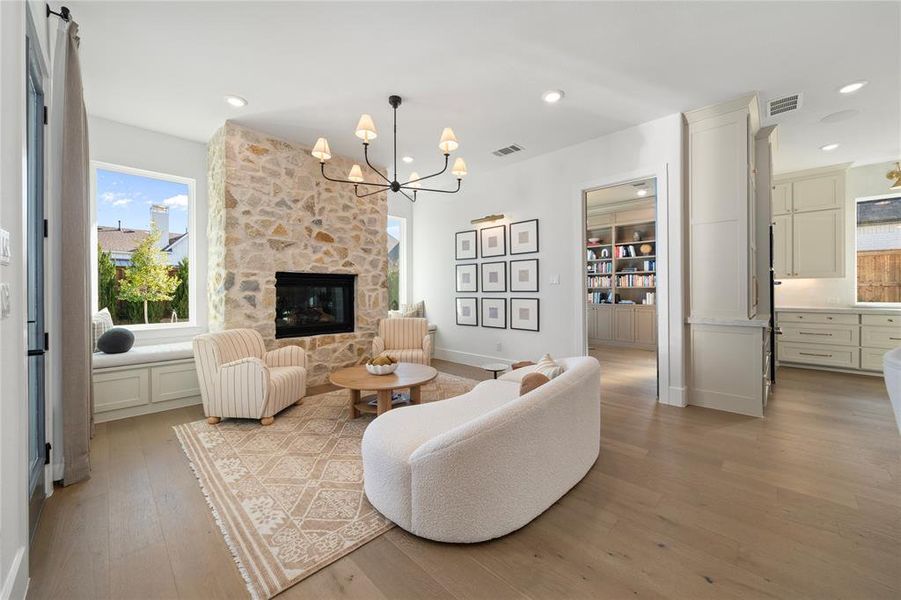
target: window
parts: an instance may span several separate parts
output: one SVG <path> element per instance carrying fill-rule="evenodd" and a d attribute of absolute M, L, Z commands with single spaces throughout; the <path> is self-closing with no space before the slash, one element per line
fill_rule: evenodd
<path fill-rule="evenodd" d="M 388 266 L 388 301 L 390 310 L 398 310 L 400 305 L 406 301 L 406 218 L 389 216 L 387 222 Z"/>
<path fill-rule="evenodd" d="M 94 303 L 96 311 L 107 307 L 115 324 L 129 326 L 168 326 L 181 323 L 192 323 L 195 310 L 193 261 L 195 240 L 191 236 L 194 206 L 194 180 L 115 165 L 93 162 L 92 167 L 92 182 L 95 214 Z"/>
<path fill-rule="evenodd" d="M 898 196 L 863 199 L 858 200 L 856 215 L 856 297 L 858 303 L 901 303 L 901 195 Z"/>

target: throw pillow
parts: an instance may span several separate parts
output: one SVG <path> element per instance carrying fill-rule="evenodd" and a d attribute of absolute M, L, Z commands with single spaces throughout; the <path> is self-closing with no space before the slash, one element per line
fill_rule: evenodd
<path fill-rule="evenodd" d="M 552 379 L 560 375 L 564 372 L 564 367 L 554 361 L 549 354 L 545 354 L 537 363 L 537 367 L 534 372 L 543 374 L 550 379 Z"/>
<path fill-rule="evenodd" d="M 520 386 L 520 396 L 527 394 L 550 380 L 548 377 L 540 373 L 534 372 L 526 375 L 522 378 Z"/>
<path fill-rule="evenodd" d="M 407 318 L 425 318 L 424 301 L 420 301 L 412 304 L 404 304 L 400 306 L 400 312 L 402 313 L 402 317 Z"/>
<path fill-rule="evenodd" d="M 528 366 L 531 366 L 537 364 L 533 361 L 526 360 L 524 361 L 520 361 L 512 363 L 511 370 L 514 370 Z"/>
<path fill-rule="evenodd" d="M 403 317 L 403 313 L 399 310 L 389 310 L 388 313 L 388 318 L 391 319 L 397 318 L 401 318 Z"/>
<path fill-rule="evenodd" d="M 103 308 L 92 316 L 92 335 L 91 344 L 92 352 L 99 352 L 97 343 L 101 335 L 114 326 L 110 312 L 107 308 Z"/>
<path fill-rule="evenodd" d="M 100 352 L 108 354 L 114 354 L 127 352 L 133 347 L 134 341 L 134 335 L 129 329 L 122 327 L 112 327 L 102 334 L 97 341 L 97 346 Z"/>

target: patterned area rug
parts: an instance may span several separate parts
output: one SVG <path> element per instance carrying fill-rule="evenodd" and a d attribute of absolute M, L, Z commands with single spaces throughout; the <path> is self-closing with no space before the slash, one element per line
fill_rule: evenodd
<path fill-rule="evenodd" d="M 395 526 L 371 507 L 363 492 L 363 468 L 360 450 L 362 435 L 373 415 L 349 420 L 349 393 L 342 390 L 305 398 L 302 405 L 289 408 L 278 415 L 272 425 L 263 428 L 258 421 L 226 419 L 217 425 L 209 425 L 203 420 L 174 427 L 220 529 L 253 598 L 270 598 Z M 423 403 L 453 397 L 469 391 L 478 382 L 440 373 L 437 379 L 422 388 Z"/>

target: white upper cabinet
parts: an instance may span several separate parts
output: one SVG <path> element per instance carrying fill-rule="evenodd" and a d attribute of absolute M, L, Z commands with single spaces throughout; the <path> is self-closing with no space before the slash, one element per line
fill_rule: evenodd
<path fill-rule="evenodd" d="M 792 276 L 814 278 L 839 277 L 844 273 L 843 262 L 843 210 L 826 210 L 793 214 L 792 219 Z"/>
<path fill-rule="evenodd" d="M 841 209 L 844 203 L 843 182 L 839 175 L 829 175 L 793 181 L 792 186 L 792 212 L 803 212 L 828 209 Z"/>
<path fill-rule="evenodd" d="M 845 272 L 844 213 L 845 194 L 844 190 L 846 165 L 783 175 L 773 187 L 773 212 L 774 233 L 773 264 L 776 277 L 787 278 L 826 278 L 843 277 Z"/>
<path fill-rule="evenodd" d="M 792 208 L 792 183 L 781 183 L 773 185 L 772 202 L 772 211 L 773 215 L 782 215 L 790 213 Z"/>

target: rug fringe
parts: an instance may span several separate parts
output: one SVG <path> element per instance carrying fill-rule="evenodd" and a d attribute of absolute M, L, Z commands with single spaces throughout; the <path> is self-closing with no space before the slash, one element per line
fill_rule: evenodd
<path fill-rule="evenodd" d="M 184 425 L 173 426 L 173 429 L 182 447 L 183 452 L 188 460 L 189 467 L 197 480 L 205 500 L 220 531 L 236 565 L 244 581 L 252 600 L 261 600 L 259 596 L 248 571 L 244 565 L 237 551 L 237 547 L 232 540 L 226 527 L 211 499 L 210 495 L 193 460 L 180 430 Z"/>

